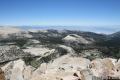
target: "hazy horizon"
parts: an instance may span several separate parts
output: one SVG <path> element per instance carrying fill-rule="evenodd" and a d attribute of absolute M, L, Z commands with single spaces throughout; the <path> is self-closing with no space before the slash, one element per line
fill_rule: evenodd
<path fill-rule="evenodd" d="M 112 26 L 114 27 L 110 26 L 78 26 L 72 25 L 74 26 L 69 26 L 55 25 L 27 25 L 17 26 L 7 25 L 3 25 L 5 26 L 0 26 L 1 27 L 16 27 L 20 28 L 24 30 L 34 29 L 41 30 L 53 29 L 58 30 L 72 30 L 83 31 L 92 32 L 106 34 L 110 34 L 120 31 L 120 26 Z"/>
<path fill-rule="evenodd" d="M 76 30 L 76 29 L 85 31 L 89 31 L 101 33 L 111 33 L 115 32 L 120 31 L 120 4 L 120 0 L 0 0 L 0 25 L 3 26 L 13 25 L 14 26 L 39 26 L 40 28 L 41 24 L 43 26 L 49 26 L 54 29 L 54 28 L 60 29 L 71 29 Z M 61 27 L 57 27 L 55 28 L 55 26 L 63 26 L 60 28 Z M 54 27 L 51 27 L 52 26 Z M 65 27 L 66 26 L 68 27 Z"/>

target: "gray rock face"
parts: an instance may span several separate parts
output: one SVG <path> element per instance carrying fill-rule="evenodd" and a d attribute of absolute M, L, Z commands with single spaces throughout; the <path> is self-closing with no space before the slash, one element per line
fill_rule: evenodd
<path fill-rule="evenodd" d="M 30 79 L 30 75 L 32 70 L 31 71 L 32 67 L 31 69 L 30 67 L 25 65 L 24 61 L 20 60 L 16 60 L 18 61 L 13 61 L 7 64 L 3 67 L 2 66 L 2 70 L 5 72 L 5 76 L 6 80 L 29 80 Z M 27 71 L 29 72 L 26 72 Z"/>
<path fill-rule="evenodd" d="M 72 54 L 70 55 L 75 54 L 75 52 L 71 47 L 63 45 L 59 45 L 57 48 L 59 54 L 60 52 L 62 56 L 62 53 L 64 56 L 64 53 L 68 54 Z"/>
<path fill-rule="evenodd" d="M 77 58 L 69 58 L 69 55 L 67 55 L 60 58 L 56 59 L 54 59 L 56 60 L 52 62 L 47 64 L 46 63 L 42 63 L 40 67 L 35 70 L 34 69 L 33 67 L 27 66 L 25 64 L 23 60 L 21 60 L 13 61 L 9 63 L 2 67 L 2 69 L 5 73 L 6 80 L 52 80 L 50 79 L 54 80 L 58 80 L 65 77 L 66 76 L 70 76 L 79 69 L 86 68 L 88 66 L 87 62 L 90 63 L 90 61 L 89 60 L 80 58 L 81 59 Z M 80 62 L 78 62 L 74 63 L 74 59 L 76 61 L 80 60 Z M 80 63 L 82 64 L 80 67 Z M 83 63 L 86 62 L 85 64 Z"/>
<path fill-rule="evenodd" d="M 52 62 L 48 63 L 43 63 L 36 69 L 30 66 L 27 66 L 24 62 L 24 61 L 20 59 L 21 60 L 12 61 L 7 64 L 6 65 L 2 67 L 3 72 L 4 70 L 6 80 L 92 80 L 94 77 L 95 79 L 100 78 L 106 79 L 109 77 L 107 76 L 113 77 L 120 78 L 120 72 L 119 67 L 120 61 L 116 62 L 118 61 L 115 59 L 109 58 L 101 59 L 97 59 L 90 62 L 89 60 L 84 58 L 78 57 L 73 57 L 69 55 L 65 55 L 61 57 L 56 59 Z"/>
<path fill-rule="evenodd" d="M 0 46 L 0 63 L 8 62 L 19 58 L 25 57 L 27 55 L 23 52 L 24 51 L 15 46 Z"/>

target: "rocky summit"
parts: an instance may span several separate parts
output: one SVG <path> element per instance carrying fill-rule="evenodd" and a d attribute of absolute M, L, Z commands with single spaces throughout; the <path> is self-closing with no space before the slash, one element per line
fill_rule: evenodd
<path fill-rule="evenodd" d="M 119 39 L 120 37 L 119 32 L 112 34 L 108 35 L 104 34 L 99 34 L 91 32 L 76 31 L 66 30 L 55 30 L 51 29 L 47 30 L 24 30 L 16 28 L 10 28 L 11 31 L 6 32 L 6 28 L 2 28 L 1 26 L 0 31 L 1 31 L 0 36 L 0 80 L 120 80 L 120 58 L 119 60 L 120 54 L 120 50 Z"/>
<path fill-rule="evenodd" d="M 100 80 L 105 79 L 115 78 L 119 79 L 120 77 L 120 60 L 117 61 L 116 59 L 108 58 L 100 59 L 96 59 L 92 61 L 91 61 L 88 59 L 80 57 L 74 57 L 70 55 L 65 55 L 63 56 L 58 58 L 51 62 L 47 63 L 42 63 L 37 69 L 31 66 L 27 65 L 26 65 L 24 61 L 20 59 L 15 61 L 12 61 L 6 64 L 2 67 L 1 68 L 4 73 L 6 80 L 98 80 L 95 78 L 102 79 Z"/>

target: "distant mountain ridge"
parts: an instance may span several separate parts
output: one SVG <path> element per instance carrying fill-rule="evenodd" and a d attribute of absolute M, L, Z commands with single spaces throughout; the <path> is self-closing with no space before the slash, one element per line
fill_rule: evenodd
<path fill-rule="evenodd" d="M 81 26 L 75 25 L 71 26 L 57 25 L 45 25 L 47 26 L 43 25 L 32 25 L 28 26 L 18 26 L 19 28 L 26 29 L 26 30 L 29 29 L 50 29 L 61 30 L 65 30 L 63 29 L 67 30 L 71 30 L 84 31 L 93 32 L 98 33 L 111 34 L 120 30 L 120 25 L 110 26 Z"/>

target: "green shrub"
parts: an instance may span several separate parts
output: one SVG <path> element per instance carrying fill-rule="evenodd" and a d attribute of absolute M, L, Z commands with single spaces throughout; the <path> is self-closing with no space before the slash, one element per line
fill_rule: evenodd
<path fill-rule="evenodd" d="M 22 47 L 26 44 L 28 40 L 23 38 L 19 39 L 16 39 L 15 42 L 17 46 Z"/>

